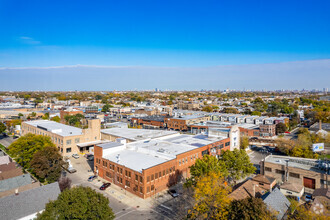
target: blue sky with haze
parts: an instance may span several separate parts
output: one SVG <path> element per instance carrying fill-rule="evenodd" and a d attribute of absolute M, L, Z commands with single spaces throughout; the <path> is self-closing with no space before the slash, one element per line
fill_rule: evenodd
<path fill-rule="evenodd" d="M 290 87 L 299 88 L 317 88 L 328 87 L 330 80 L 329 62 L 330 54 L 330 1 L 322 0 L 306 1 L 302 0 L 283 1 L 279 0 L 261 1 L 219 1 L 151 0 L 129 1 L 104 1 L 64 0 L 50 1 L 44 0 L 36 1 L 0 0 L 0 76 L 3 82 L 10 83 L 1 86 L 0 90 L 34 90 L 38 84 L 33 86 L 36 75 L 41 74 L 38 80 L 43 84 L 48 85 L 49 89 L 56 88 L 60 85 L 65 89 L 70 90 L 70 85 L 64 85 L 60 78 L 54 76 L 65 72 L 69 80 L 74 80 L 78 73 L 83 86 L 71 86 L 79 90 L 111 89 L 158 88 L 178 89 L 180 86 L 167 80 L 157 83 L 155 79 L 161 79 L 164 74 L 173 74 L 181 78 L 190 79 L 185 82 L 181 82 L 181 89 L 253 88 L 257 89 L 268 88 L 285 88 L 290 85 L 276 85 L 269 83 L 271 78 L 280 76 L 297 79 Z M 117 78 L 115 68 L 102 68 L 89 66 L 113 66 L 130 67 L 128 71 L 124 71 L 127 82 L 121 85 L 112 84 L 110 78 Z M 95 71 L 107 80 L 90 79 L 85 86 L 84 80 Z M 52 68 L 36 69 L 26 69 L 26 67 L 53 67 L 55 66 L 75 66 L 68 68 L 57 68 L 56 75 Z M 251 77 L 259 73 L 261 67 L 263 77 L 250 82 Z M 233 76 L 228 76 L 228 68 L 232 68 L 230 73 L 240 80 L 240 83 L 233 81 Z M 134 77 L 138 73 L 140 77 L 130 83 L 129 77 Z M 302 80 L 310 74 L 314 74 L 310 81 Z M 297 62 L 307 68 L 295 68 Z M 48 77 L 53 77 L 52 85 L 47 81 Z M 151 77 L 149 84 L 145 82 L 146 77 Z M 165 67 L 172 67 L 171 71 L 167 72 Z M 283 69 L 286 64 L 290 72 Z M 207 79 L 200 80 L 198 75 Z M 20 78 L 12 79 L 19 74 Z M 315 65 L 318 61 L 323 65 Z M 47 90 L 46 86 L 39 86 Z M 18 87 L 17 80 L 21 81 Z"/>

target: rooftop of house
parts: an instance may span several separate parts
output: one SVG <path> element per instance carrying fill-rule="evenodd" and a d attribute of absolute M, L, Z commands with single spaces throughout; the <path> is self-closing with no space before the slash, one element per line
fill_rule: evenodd
<path fill-rule="evenodd" d="M 276 180 L 276 179 L 272 177 L 264 175 L 258 174 L 260 175 L 255 176 L 253 179 L 254 181 L 267 184 L 272 184 L 277 181 Z"/>
<path fill-rule="evenodd" d="M 173 119 L 184 120 L 191 120 L 200 118 L 205 117 L 207 116 L 203 115 L 185 115 L 183 116 L 173 117 Z"/>
<path fill-rule="evenodd" d="M 7 164 L 11 162 L 11 160 L 9 156 L 7 155 L 3 156 L 0 156 L 0 165 Z"/>
<path fill-rule="evenodd" d="M 59 186 L 57 182 L 49 184 L 43 186 L 22 192 L 17 195 L 13 195 L 1 198 L 0 201 L 0 219 L 20 219 L 25 217 L 36 213 L 41 211 L 45 209 L 45 205 L 51 200 L 56 200 L 60 192 Z"/>
<path fill-rule="evenodd" d="M 31 174 L 25 174 L 15 177 L 3 180 L 0 181 L 0 192 L 3 192 L 11 189 L 18 188 L 21 186 L 27 185 L 32 183 L 32 179 L 30 175 Z"/>
<path fill-rule="evenodd" d="M 53 121 L 45 120 L 34 120 L 36 121 L 31 121 L 23 122 L 29 125 L 31 125 L 37 128 L 42 129 L 49 132 L 59 134 L 57 135 L 64 136 L 71 136 L 82 135 L 82 129 L 67 125 L 59 123 Z"/>
<path fill-rule="evenodd" d="M 122 128 L 116 127 L 113 128 L 105 129 L 101 129 L 101 133 L 112 135 L 117 137 L 121 137 L 127 139 L 135 141 L 147 139 L 151 139 L 160 137 L 169 136 L 179 133 L 174 131 L 158 130 L 138 129 L 127 128 L 121 127 Z"/>
<path fill-rule="evenodd" d="M 243 183 L 230 193 L 229 197 L 235 200 L 239 200 L 244 199 L 248 197 L 254 197 L 258 198 L 265 194 L 267 191 L 262 187 L 250 179 L 251 180 L 248 180 Z"/>
<path fill-rule="evenodd" d="M 279 187 L 282 189 L 288 190 L 294 192 L 300 193 L 304 188 L 304 186 L 302 185 L 295 184 L 287 182 L 283 184 Z"/>
<path fill-rule="evenodd" d="M 262 197 L 264 202 L 267 206 L 269 210 L 273 210 L 277 212 L 277 219 L 282 219 L 285 214 L 289 208 L 290 207 L 290 203 L 288 199 L 282 194 L 278 188 L 275 188 L 273 191 L 267 194 Z"/>
<path fill-rule="evenodd" d="M 267 163 L 271 163 L 285 166 L 288 164 L 289 168 L 290 167 L 312 171 L 320 173 L 326 173 L 326 165 L 325 161 L 313 159 L 301 158 L 297 157 L 279 156 L 274 155 L 270 155 L 265 158 L 265 162 Z"/>

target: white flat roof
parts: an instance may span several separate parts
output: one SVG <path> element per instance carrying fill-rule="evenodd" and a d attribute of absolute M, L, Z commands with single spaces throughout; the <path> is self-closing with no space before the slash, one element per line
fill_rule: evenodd
<path fill-rule="evenodd" d="M 108 160 L 124 166 L 141 173 L 143 169 L 146 169 L 165 162 L 169 160 L 162 158 L 161 158 L 131 150 L 125 149 L 106 155 L 102 157 Z M 118 154 L 119 156 L 119 162 L 118 159 Z"/>
<path fill-rule="evenodd" d="M 115 128 L 103 129 L 102 128 L 101 133 L 108 134 L 127 139 L 137 141 L 139 140 L 150 139 L 167 136 L 177 134 L 179 133 L 174 131 L 158 130 L 138 129 L 127 128 L 123 127 L 119 128 L 117 127 L 113 127 Z"/>
<path fill-rule="evenodd" d="M 129 143 L 125 145 L 117 142 L 108 143 L 100 145 L 99 146 L 103 148 L 103 158 L 107 159 L 113 162 L 124 166 L 136 171 L 140 172 L 144 169 L 146 169 L 176 158 L 180 154 L 196 149 L 223 139 L 225 138 L 212 137 L 208 137 L 203 135 L 181 135 L 177 134 L 177 135 L 171 137 L 143 140 L 138 141 Z"/>
<path fill-rule="evenodd" d="M 37 120 L 33 121 L 28 121 L 23 123 L 25 123 L 44 130 L 53 133 L 57 134 L 61 136 L 72 136 L 81 135 L 82 133 L 82 129 L 71 126 L 66 125 L 52 121 L 46 120 Z"/>

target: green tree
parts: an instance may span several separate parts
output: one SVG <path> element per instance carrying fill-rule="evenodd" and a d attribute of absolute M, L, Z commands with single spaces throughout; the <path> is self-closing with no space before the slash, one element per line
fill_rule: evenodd
<path fill-rule="evenodd" d="M 280 123 L 276 124 L 276 134 L 281 134 L 285 132 L 286 130 L 287 132 L 287 128 L 285 124 L 283 123 Z"/>
<path fill-rule="evenodd" d="M 53 117 L 49 120 L 54 121 L 59 123 L 61 119 L 60 118 L 59 116 L 55 116 Z"/>
<path fill-rule="evenodd" d="M 208 105 L 206 106 L 204 106 L 202 110 L 203 111 L 209 112 L 213 112 L 213 110 L 212 106 Z"/>
<path fill-rule="evenodd" d="M 223 111 L 225 113 L 229 113 L 238 114 L 239 112 L 236 108 L 230 107 L 226 108 L 224 108 Z"/>
<path fill-rule="evenodd" d="M 4 132 L 6 130 L 6 126 L 1 122 L 0 123 L 0 134 Z"/>
<path fill-rule="evenodd" d="M 231 151 L 227 150 L 222 153 L 220 161 L 221 160 L 228 171 L 229 175 L 229 179 L 231 179 L 235 181 L 246 177 L 249 175 L 254 173 L 256 169 L 250 161 L 250 159 L 245 150 L 242 150 L 234 149 L 234 151 Z"/>
<path fill-rule="evenodd" d="M 89 187 L 78 186 L 64 191 L 58 196 L 57 200 L 48 202 L 45 209 L 42 213 L 37 215 L 37 219 L 41 220 L 48 220 L 75 219 L 86 220 L 95 219 L 111 220 L 115 218 L 115 216 L 112 210 L 109 206 L 109 200 L 102 194 L 97 192 Z"/>
<path fill-rule="evenodd" d="M 247 136 L 241 136 L 240 141 L 240 148 L 242 149 L 246 149 L 249 145 L 249 137 Z"/>
<path fill-rule="evenodd" d="M 9 146 L 8 149 L 10 153 L 14 158 L 22 167 L 26 169 L 30 168 L 30 163 L 35 153 L 47 147 L 55 147 L 55 146 L 51 140 L 50 137 L 28 133 L 18 139 Z"/>
<path fill-rule="evenodd" d="M 250 114 L 253 115 L 261 116 L 261 112 L 257 111 L 254 111 Z"/>
<path fill-rule="evenodd" d="M 49 146 L 41 150 L 36 152 L 33 156 L 32 161 L 31 159 L 30 165 L 32 172 L 36 174 L 41 180 L 45 180 L 49 183 L 55 182 L 56 181 L 60 178 L 61 174 L 62 167 L 66 165 L 56 147 Z"/>
<path fill-rule="evenodd" d="M 190 173 L 191 177 L 186 181 L 185 186 L 189 187 L 190 186 L 196 185 L 197 180 L 203 176 L 205 176 L 212 172 L 215 173 L 221 173 L 225 177 L 228 173 L 222 161 L 218 160 L 216 157 L 209 155 L 204 155 L 203 158 L 199 159 L 196 160 L 195 164 L 190 167 Z"/>
<path fill-rule="evenodd" d="M 43 119 L 47 120 L 48 118 L 49 120 L 49 113 L 47 111 L 47 114 L 46 112 L 42 118 Z"/>
<path fill-rule="evenodd" d="M 102 109 L 101 111 L 104 112 L 109 112 L 111 107 L 114 107 L 112 105 L 106 104 L 105 104 Z"/>
<path fill-rule="evenodd" d="M 232 201 L 229 208 L 229 212 L 228 219 L 235 220 L 249 220 L 253 219 L 258 220 L 267 220 L 276 219 L 276 217 L 268 210 L 266 205 L 265 204 L 262 199 L 259 198 L 250 197 L 240 200 L 236 200 Z"/>

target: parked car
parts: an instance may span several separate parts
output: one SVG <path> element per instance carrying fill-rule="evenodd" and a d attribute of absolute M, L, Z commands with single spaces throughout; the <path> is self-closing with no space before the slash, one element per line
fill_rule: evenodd
<path fill-rule="evenodd" d="M 179 192 L 178 194 L 177 191 L 173 189 L 169 189 L 171 190 L 168 190 L 168 193 L 174 198 L 178 197 L 179 196 Z"/>
<path fill-rule="evenodd" d="M 92 161 L 94 160 L 94 155 L 91 155 L 87 157 L 87 160 Z"/>
<path fill-rule="evenodd" d="M 91 182 L 98 177 L 95 175 L 92 176 L 91 175 L 88 179 L 89 182 Z"/>
<path fill-rule="evenodd" d="M 104 183 L 100 188 L 100 190 L 104 190 L 108 188 L 111 184 L 112 183 Z"/>
<path fill-rule="evenodd" d="M 87 157 L 94 155 L 92 154 L 88 153 L 84 155 L 85 158 L 89 158 Z"/>
<path fill-rule="evenodd" d="M 284 132 L 287 134 L 291 134 L 291 132 L 287 131 Z"/>
<path fill-rule="evenodd" d="M 78 171 L 72 167 L 70 167 L 67 169 L 69 173 L 74 173 Z"/>
<path fill-rule="evenodd" d="M 304 200 L 308 203 L 312 202 L 312 195 L 306 194 Z"/>
<path fill-rule="evenodd" d="M 76 159 L 80 158 L 79 157 L 79 155 L 77 154 L 72 154 L 72 157 Z"/>

